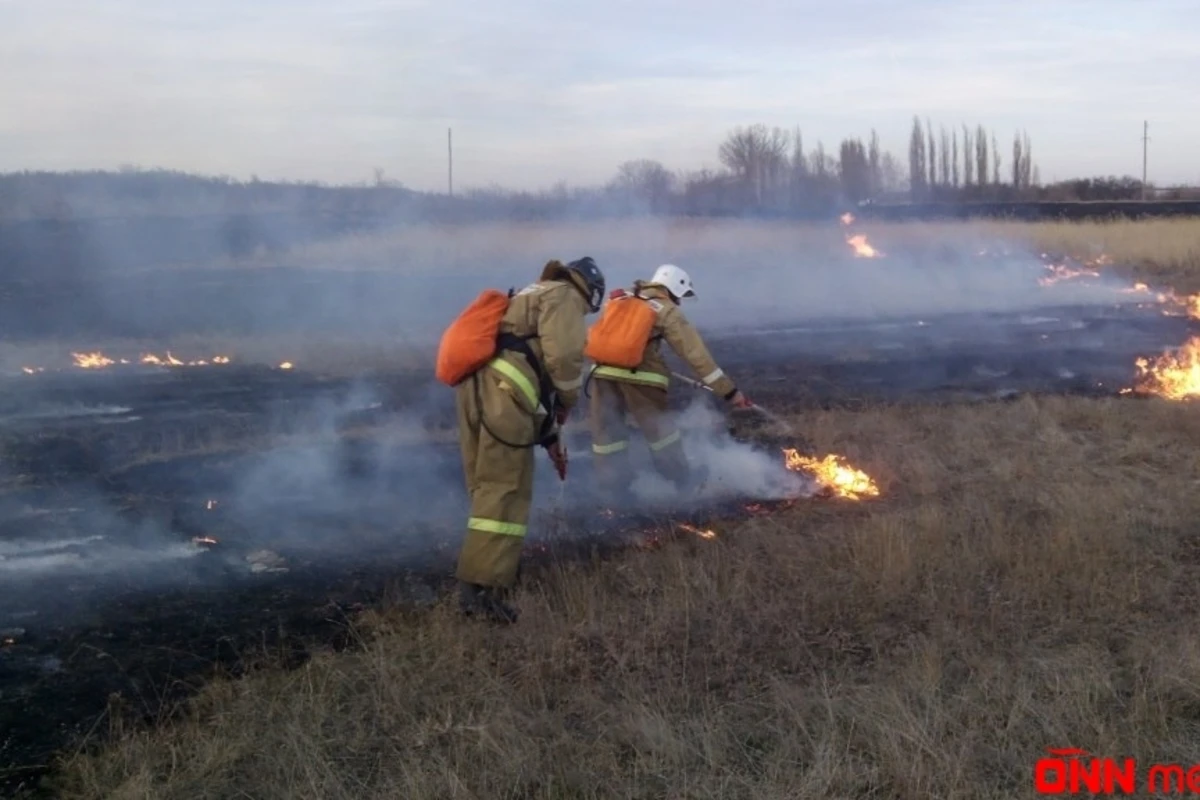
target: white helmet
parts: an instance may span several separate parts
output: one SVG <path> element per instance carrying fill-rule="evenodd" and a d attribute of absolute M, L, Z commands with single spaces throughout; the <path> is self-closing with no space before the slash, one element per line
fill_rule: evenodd
<path fill-rule="evenodd" d="M 695 297 L 690 277 L 683 269 L 671 264 L 663 264 L 657 268 L 650 282 L 663 285 L 677 299 Z"/>

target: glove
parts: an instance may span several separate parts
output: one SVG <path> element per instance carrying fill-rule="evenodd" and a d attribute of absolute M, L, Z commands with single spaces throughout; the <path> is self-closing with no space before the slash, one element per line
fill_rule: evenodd
<path fill-rule="evenodd" d="M 568 459 L 567 452 L 565 446 L 561 440 L 556 440 L 546 447 L 547 452 L 561 481 L 565 479 L 567 471 Z"/>
<path fill-rule="evenodd" d="M 748 399 L 741 391 L 736 391 L 730 402 L 734 408 L 743 409 L 749 409 L 754 407 L 754 403 Z"/>

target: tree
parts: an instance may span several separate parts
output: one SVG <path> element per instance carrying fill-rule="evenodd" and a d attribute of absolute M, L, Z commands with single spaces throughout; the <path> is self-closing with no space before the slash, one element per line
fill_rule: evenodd
<path fill-rule="evenodd" d="M 674 175 L 658 161 L 645 159 L 622 162 L 619 166 L 611 188 L 631 199 L 645 203 L 650 210 L 656 212 L 663 211 L 668 207 L 675 183 Z"/>
<path fill-rule="evenodd" d="M 871 181 L 870 164 L 866 148 L 859 139 L 847 139 L 842 141 L 839 150 L 839 171 L 843 195 L 851 202 L 857 203 L 870 197 Z"/>
<path fill-rule="evenodd" d="M 952 134 L 952 154 L 951 158 L 952 170 L 952 184 L 956 189 L 960 187 L 960 171 L 958 141 L 958 132 L 956 128 Z"/>
<path fill-rule="evenodd" d="M 975 139 L 976 147 L 976 173 L 978 185 L 982 187 L 987 185 L 989 172 L 987 135 L 985 130 L 982 125 L 978 125 L 976 129 Z"/>
<path fill-rule="evenodd" d="M 940 130 L 940 139 L 941 151 L 940 156 L 941 184 L 944 186 L 951 186 L 950 171 L 950 145 L 948 135 L 944 125 Z"/>
<path fill-rule="evenodd" d="M 871 196 L 875 196 L 881 191 L 882 183 L 882 179 L 880 157 L 880 147 L 877 132 L 872 128 L 869 147 L 868 160 L 870 177 L 869 190 Z"/>
<path fill-rule="evenodd" d="M 737 178 L 757 206 L 762 207 L 765 200 L 782 187 L 787 170 L 789 137 L 786 132 L 778 128 L 768 130 L 765 125 L 758 124 L 745 128 L 736 128 L 719 148 L 719 159 Z"/>
<path fill-rule="evenodd" d="M 921 202 L 925 197 L 926 174 L 925 153 L 925 141 L 919 118 L 914 115 L 913 126 L 910 136 L 909 153 L 909 169 L 911 198 L 913 202 Z"/>
<path fill-rule="evenodd" d="M 963 131 L 963 152 L 964 186 L 970 187 L 974 182 L 974 173 L 975 157 L 973 149 L 973 141 L 971 132 L 965 123 L 962 127 Z"/>
<path fill-rule="evenodd" d="M 996 138 L 994 134 L 992 134 L 993 174 L 993 183 L 998 187 L 1001 183 L 1001 169 L 1002 159 Z"/>
<path fill-rule="evenodd" d="M 927 150 L 927 163 L 929 176 L 928 181 L 928 185 L 932 189 L 931 196 L 936 194 L 936 187 L 938 186 L 937 173 L 937 149 L 931 122 L 927 117 L 926 122 L 926 129 L 928 145 Z"/>

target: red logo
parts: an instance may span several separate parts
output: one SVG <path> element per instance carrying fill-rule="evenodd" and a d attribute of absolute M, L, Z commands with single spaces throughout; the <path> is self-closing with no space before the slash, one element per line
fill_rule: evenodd
<path fill-rule="evenodd" d="M 1048 756 L 1038 759 L 1034 765 L 1034 787 L 1037 794 L 1067 796 L 1132 794 L 1138 791 L 1138 767 L 1134 758 L 1116 759 L 1105 757 L 1095 757 L 1085 750 L 1078 748 L 1046 748 Z M 1148 793 L 1185 794 L 1200 794 L 1200 765 L 1156 764 L 1149 765 L 1145 774 L 1144 791 Z"/>

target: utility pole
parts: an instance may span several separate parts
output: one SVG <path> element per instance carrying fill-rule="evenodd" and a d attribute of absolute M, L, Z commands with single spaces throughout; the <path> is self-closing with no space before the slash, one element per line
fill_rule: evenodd
<path fill-rule="evenodd" d="M 1141 198 L 1144 202 L 1146 200 L 1147 168 L 1147 151 L 1149 138 L 1148 135 L 1148 121 L 1144 121 L 1143 148 L 1143 176 Z"/>
<path fill-rule="evenodd" d="M 453 165 L 452 142 L 452 129 L 448 128 L 447 132 L 448 150 L 448 191 L 450 196 L 453 197 Z"/>

